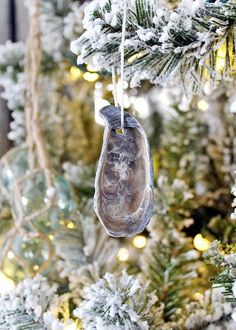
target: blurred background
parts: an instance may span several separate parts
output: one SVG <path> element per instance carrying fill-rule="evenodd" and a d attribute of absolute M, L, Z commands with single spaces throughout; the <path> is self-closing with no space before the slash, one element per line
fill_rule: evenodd
<path fill-rule="evenodd" d="M 25 40 L 27 36 L 28 22 L 28 14 L 22 0 L 0 0 L 0 44 L 4 44 L 8 40 L 14 41 Z M 0 97 L 0 157 L 9 149 L 11 144 L 7 137 L 7 134 L 9 131 L 10 114 L 6 107 L 6 102 Z"/>

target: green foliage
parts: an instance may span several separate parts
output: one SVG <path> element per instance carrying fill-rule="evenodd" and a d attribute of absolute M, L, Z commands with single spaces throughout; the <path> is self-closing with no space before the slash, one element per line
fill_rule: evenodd
<path fill-rule="evenodd" d="M 171 185 L 165 177 L 160 177 L 158 181 L 158 187 L 155 192 L 155 215 L 149 227 L 151 238 L 144 253 L 142 260 L 141 265 L 145 278 L 150 281 L 150 286 L 151 290 L 155 290 L 159 300 L 163 305 L 163 315 L 165 320 L 168 321 L 179 318 L 178 313 L 178 309 L 184 309 L 186 304 L 191 300 L 195 289 L 201 285 L 197 279 L 197 269 L 200 265 L 199 254 L 193 247 L 190 238 L 186 238 L 181 232 L 185 227 L 192 223 L 191 215 L 192 203 L 192 196 L 183 180 L 176 179 Z"/>
<path fill-rule="evenodd" d="M 107 273 L 97 282 L 86 289 L 86 293 L 84 301 L 81 304 L 74 312 L 76 316 L 83 319 L 83 323 L 84 329 L 102 329 L 107 330 L 111 329 L 132 330 L 149 329 L 148 322 L 152 320 L 151 310 L 156 301 L 156 297 L 153 293 L 149 294 L 147 292 L 147 286 L 142 286 L 140 282 L 132 276 L 127 275 L 124 271 L 121 276 L 117 278 L 113 274 Z"/>
<path fill-rule="evenodd" d="M 27 314 L 24 310 L 16 309 L 16 310 L 9 311 L 11 310 L 0 311 L 0 330 L 14 330 L 12 329 L 21 330 L 44 330 L 45 328 L 44 326 L 39 323 L 34 321 L 34 318 L 30 315 Z"/>
<path fill-rule="evenodd" d="M 236 298 L 233 293 L 233 286 L 236 280 L 236 249 L 235 245 L 226 244 L 226 245 L 222 244 L 218 241 L 214 241 L 211 245 L 210 249 L 204 254 L 206 261 L 211 264 L 217 267 L 215 272 L 219 273 L 211 279 L 215 287 L 219 287 L 222 288 L 223 293 L 227 301 L 234 303 L 236 303 Z"/>
<path fill-rule="evenodd" d="M 83 288 L 95 282 L 108 271 L 114 270 L 117 266 L 116 262 L 116 258 L 118 251 L 118 243 L 115 239 L 107 237 L 104 231 L 100 226 L 95 218 L 92 205 L 90 199 L 89 201 L 80 204 L 80 212 L 76 215 L 72 216 L 68 226 L 63 228 L 56 233 L 54 241 L 57 256 L 62 260 L 59 263 L 62 277 L 67 277 L 69 281 L 70 289 L 75 300 L 80 300 L 83 295 Z"/>
<path fill-rule="evenodd" d="M 214 284 L 214 287 L 218 287 L 222 288 L 223 294 L 225 297 L 226 301 L 236 304 L 236 299 L 233 293 L 233 286 L 236 280 L 235 269 L 236 268 L 232 269 L 226 268 L 225 270 L 215 277 L 212 280 Z"/>
<path fill-rule="evenodd" d="M 177 9 L 166 9 L 157 4 L 152 0 L 136 0 L 134 4 L 129 2 L 127 12 L 127 28 L 125 48 L 126 77 L 131 79 L 131 85 L 136 85 L 142 80 L 147 79 L 156 84 L 166 84 L 178 72 L 185 89 L 194 93 L 201 91 L 201 83 L 207 75 L 214 82 L 229 74 L 233 68 L 232 62 L 235 52 L 234 45 L 234 26 L 236 18 L 236 4 L 232 1 L 223 4 L 219 3 L 210 4 L 206 1 L 200 6 L 194 10 L 191 6 L 182 1 Z M 85 32 L 79 39 L 72 44 L 72 48 L 79 56 L 80 62 L 89 63 L 95 61 L 100 67 L 110 71 L 114 65 L 119 72 L 121 34 L 122 28 L 122 17 L 123 9 L 122 2 L 114 4 L 110 1 L 100 3 L 94 0 L 86 12 L 85 19 Z M 226 60 L 222 73 L 217 67 L 217 50 L 224 43 L 226 48 L 225 53 Z"/>
<path fill-rule="evenodd" d="M 54 328 L 60 329 L 59 326 L 59 322 L 54 316 L 52 310 L 54 303 L 57 298 L 55 285 L 50 285 L 46 279 L 38 275 L 34 279 L 27 278 L 18 284 L 15 289 L 8 294 L 0 295 L 0 330 L 48 330 Z M 54 327 L 51 327 L 53 323 L 54 321 Z"/>
<path fill-rule="evenodd" d="M 83 304 L 90 315 L 94 285 L 97 281 L 96 300 L 99 310 L 93 309 L 92 323 L 97 315 L 104 315 L 103 307 L 113 300 L 117 303 L 117 286 L 107 294 L 109 287 L 107 279 L 100 279 L 108 271 L 115 271 L 125 265 L 130 266 L 133 252 L 136 263 L 139 250 L 129 246 L 129 240 L 120 241 L 107 237 L 94 215 L 91 200 L 94 190 L 93 178 L 101 142 L 101 129 L 94 122 L 93 103 L 94 99 L 93 90 L 94 84 L 90 84 L 82 78 L 84 72 L 78 70 L 78 79 L 68 72 L 75 60 L 67 51 L 70 38 L 65 37 L 63 27 L 71 18 L 71 4 L 79 2 L 67 0 L 42 0 L 42 14 L 48 28 L 52 25 L 56 36 L 61 38 L 58 48 L 54 53 L 46 37 L 42 57 L 42 104 L 40 110 L 54 170 L 61 173 L 64 162 L 64 176 L 73 184 L 77 196 L 76 203 L 81 212 L 60 218 L 60 226 L 41 237 L 52 247 L 53 253 L 45 247 L 29 228 L 28 237 L 21 239 L 26 250 L 12 247 L 5 250 L 13 252 L 15 258 L 29 257 L 21 271 L 30 264 L 41 272 L 40 257 L 46 256 L 51 263 L 46 263 L 48 277 L 63 283 L 69 303 L 73 306 L 85 298 Z M 221 140 L 230 141 L 221 145 L 209 138 L 208 123 L 204 124 L 203 113 L 193 108 L 186 111 L 175 105 L 168 113 L 155 112 L 149 123 L 152 128 L 151 144 L 157 156 L 157 186 L 154 191 L 155 195 L 154 216 L 149 228 L 149 242 L 144 254 L 140 254 L 139 266 L 135 264 L 138 275 L 146 281 L 150 281 L 150 291 L 154 290 L 159 299 L 158 303 L 154 304 L 144 319 L 152 330 L 185 329 L 173 322 L 186 318 L 186 305 L 193 300 L 193 293 L 202 291 L 208 286 L 206 273 L 202 279 L 198 269 L 201 264 L 199 254 L 192 246 L 192 238 L 187 238 L 184 234 L 193 223 L 194 212 L 203 209 L 197 229 L 201 230 L 202 223 L 206 224 L 211 217 L 206 208 L 209 204 L 217 215 L 223 209 L 224 213 L 218 216 L 219 223 L 227 211 L 229 203 L 221 195 L 213 194 L 216 189 L 224 187 L 224 193 L 229 201 L 229 178 L 230 160 L 225 164 L 223 158 L 233 158 L 228 149 L 232 148 L 231 135 L 224 134 Z M 144 79 L 164 84 L 178 72 L 186 88 L 195 92 L 200 90 L 205 76 L 215 81 L 231 72 L 234 53 L 232 39 L 235 33 L 233 27 L 236 21 L 236 4 L 232 1 L 223 4 L 218 1 L 214 4 L 204 3 L 195 10 L 185 0 L 175 11 L 166 9 L 154 0 L 128 1 L 127 30 L 125 49 L 126 75 L 134 84 Z M 122 1 L 92 1 L 87 10 L 85 22 L 86 31 L 76 44 L 83 61 L 96 62 L 109 71 L 114 64 L 119 74 L 122 15 Z M 231 247 L 222 247 L 208 253 L 209 260 L 223 271 L 213 280 L 216 286 L 224 287 L 227 300 L 234 303 L 233 288 L 235 280 L 235 250 Z M 15 45 L 3 54 L 0 69 L 1 74 L 9 73 L 14 85 L 18 85 L 19 80 L 24 74 L 24 47 Z M 42 329 L 24 310 L 2 311 L 0 306 L 0 330 L 12 330 L 15 325 L 22 329 Z M 151 299 L 139 290 L 135 300 L 135 317 L 139 318 Z M 130 251 L 131 258 L 124 264 L 117 264 L 118 244 L 124 244 Z M 4 200 L 0 214 L 1 221 L 0 229 L 7 229 L 11 216 L 9 207 Z M 224 68 L 219 72 L 217 65 L 218 49 L 222 44 L 226 59 Z M 126 304 L 132 306 L 131 292 L 133 288 L 128 286 L 123 299 L 121 287 L 121 307 Z M 220 122 L 231 130 L 228 119 L 220 109 Z M 196 192 L 198 183 L 204 183 L 201 201 Z M 86 287 L 91 287 L 92 299 L 85 297 Z M 44 27 L 41 35 L 51 37 L 51 31 Z M 212 221 L 211 233 L 216 234 L 216 222 Z M 207 167 L 202 166 L 202 157 L 207 158 Z M 209 120 L 214 127 L 215 111 Z M 208 183 L 213 191 L 207 196 Z M 104 287 L 102 308 L 101 305 L 101 291 Z M 108 312 L 104 321 L 109 321 L 111 316 Z M 218 232 L 223 231 L 224 226 L 219 226 Z M 167 1 L 175 6 L 177 1 Z M 123 284 L 114 280 L 118 287 Z M 75 21 L 79 21 L 73 11 Z M 18 109 L 23 110 L 23 102 Z M 57 40 L 53 33 L 52 40 Z M 83 203 L 83 198 L 90 203 Z M 73 30 L 69 23 L 69 31 Z M 25 87 L 22 79 L 23 92 Z M 201 216 L 205 211 L 206 217 Z"/>
<path fill-rule="evenodd" d="M 167 170 L 170 180 L 174 180 L 175 178 L 184 179 L 187 184 L 193 189 L 194 184 L 198 179 L 198 169 L 201 161 L 200 159 L 204 152 L 205 145 L 207 141 L 206 139 L 207 135 L 207 125 L 203 123 L 201 115 L 198 110 L 192 108 L 188 111 L 184 111 L 175 106 L 174 112 L 170 120 L 167 121 L 165 127 L 165 138 L 162 142 L 162 150 L 163 154 L 161 159 L 161 163 L 160 167 Z"/>
<path fill-rule="evenodd" d="M 179 308 L 184 308 L 187 303 L 191 300 L 191 296 L 197 283 L 196 279 L 197 275 L 195 269 L 198 264 L 196 261 L 198 260 L 198 253 L 194 250 L 188 249 L 192 246 L 186 242 L 184 238 L 177 237 L 177 232 L 175 235 L 174 230 L 168 236 L 157 242 L 153 242 L 149 248 L 149 255 L 146 256 L 148 261 L 147 275 L 147 279 L 150 280 L 150 289 L 155 291 L 159 299 L 164 305 L 164 318 L 167 320 L 173 319 Z"/>

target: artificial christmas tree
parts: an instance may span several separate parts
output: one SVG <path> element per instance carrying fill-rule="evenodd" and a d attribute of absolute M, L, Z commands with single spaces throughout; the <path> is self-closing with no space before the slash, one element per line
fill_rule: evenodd
<path fill-rule="evenodd" d="M 235 303 L 236 299 L 235 205 L 231 193 L 235 195 L 234 181 L 235 161 L 235 37 L 236 1 L 176 1 L 134 0 L 130 1 L 96 0 L 86 3 L 70 0 L 34 0 L 25 2 L 29 12 L 29 35 L 27 43 L 8 43 L 0 46 L 0 83 L 3 88 L 2 97 L 6 100 L 12 115 L 9 136 L 15 146 L 0 160 L 0 245 L 1 277 L 4 284 L 0 288 L 0 329 L 39 329 L 62 330 L 91 329 L 124 330 L 147 329 L 159 330 L 184 329 L 234 329 L 236 325 Z M 96 168 L 102 144 L 102 124 L 98 111 L 106 106 L 106 115 L 112 123 L 109 128 L 118 142 L 124 138 L 127 130 L 132 138 L 123 147 L 130 159 L 139 159 L 139 171 L 128 180 L 130 174 L 126 159 L 119 161 L 120 156 L 103 149 L 102 162 L 109 167 L 97 172 L 100 185 L 95 185 Z M 114 238 L 108 236 L 98 220 L 93 208 L 94 189 L 105 195 L 102 218 L 114 216 L 114 209 L 118 210 L 113 228 L 123 222 L 127 224 L 126 213 L 144 228 L 151 216 L 151 222 L 144 231 L 132 237 Z M 138 127 L 127 127 L 126 116 L 143 128 L 138 136 L 133 133 Z M 146 132 L 153 162 L 153 171 L 150 175 L 151 164 L 144 132 Z M 113 103 L 118 107 L 114 122 L 112 115 Z M 153 188 L 153 201 L 144 188 Z M 8 283 L 12 290 L 4 295 L 3 290 Z M 125 187 L 126 195 L 113 193 Z M 139 212 L 138 217 L 131 206 L 137 204 Z M 153 187 L 150 180 L 145 180 L 148 173 L 153 179 Z M 148 210 L 148 217 L 143 220 L 141 215 Z M 130 206 L 123 211 L 119 203 Z M 141 195 L 144 204 L 136 203 Z M 70 50 L 71 41 L 76 56 Z"/>

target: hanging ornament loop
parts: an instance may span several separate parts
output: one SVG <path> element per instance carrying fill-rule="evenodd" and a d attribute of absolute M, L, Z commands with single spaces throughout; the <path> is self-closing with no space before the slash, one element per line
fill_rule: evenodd
<path fill-rule="evenodd" d="M 122 90 L 121 97 L 121 101 L 120 105 L 121 111 L 121 128 L 123 135 L 124 133 L 124 68 L 125 50 L 125 40 L 126 30 L 127 12 L 127 0 L 124 0 L 123 17 L 122 30 L 121 49 L 120 47 L 121 59 L 121 86 Z"/>
<path fill-rule="evenodd" d="M 125 51 L 125 40 L 126 32 L 127 12 L 127 0 L 124 0 L 123 14 L 122 29 L 122 33 L 120 49 L 120 70 L 121 92 L 121 96 L 120 101 L 119 103 L 117 92 L 116 73 L 115 66 L 113 66 L 112 71 L 113 94 L 114 102 L 115 106 L 117 107 L 119 106 L 121 110 L 121 115 L 120 122 L 121 120 L 120 127 L 121 133 L 124 134 L 124 86 L 125 82 L 124 77 L 124 71 Z M 120 133 L 118 129 L 117 132 L 119 132 Z"/>
<path fill-rule="evenodd" d="M 40 101 L 40 78 L 41 56 L 42 51 L 41 46 L 40 17 L 40 0 L 33 0 L 30 16 L 30 27 L 29 36 L 27 44 L 26 61 L 26 65 L 25 69 L 26 75 L 26 118 L 27 138 L 27 142 L 29 149 L 29 163 L 31 171 L 35 168 L 36 165 L 34 159 L 34 149 L 36 152 L 40 167 L 44 170 L 48 187 L 53 187 L 53 183 L 51 171 L 50 157 L 48 152 L 41 122 L 39 105 Z"/>
<path fill-rule="evenodd" d="M 114 103 L 116 107 L 118 107 L 118 103 L 117 90 L 116 75 L 115 65 L 114 67 L 113 65 L 112 72 L 112 79 L 113 89 L 113 93 Z"/>

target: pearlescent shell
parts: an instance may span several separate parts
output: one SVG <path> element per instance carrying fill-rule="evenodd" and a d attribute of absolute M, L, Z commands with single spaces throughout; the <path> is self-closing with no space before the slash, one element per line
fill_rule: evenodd
<path fill-rule="evenodd" d="M 133 236 L 143 231 L 149 222 L 152 214 L 153 204 L 153 198 L 152 183 L 153 179 L 151 162 L 148 142 L 144 131 L 137 120 L 129 113 L 125 112 L 124 123 L 124 134 L 117 133 L 116 131 L 120 126 L 120 109 L 112 106 L 108 106 L 100 110 L 100 114 L 104 119 L 106 124 L 104 134 L 103 145 L 95 180 L 95 192 L 94 201 L 95 211 L 98 217 L 108 234 L 114 237 L 122 237 Z"/>

